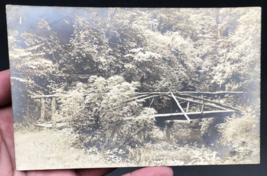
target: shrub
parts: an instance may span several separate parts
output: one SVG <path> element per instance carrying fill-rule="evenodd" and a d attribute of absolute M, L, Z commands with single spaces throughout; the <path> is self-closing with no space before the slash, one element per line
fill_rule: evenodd
<path fill-rule="evenodd" d="M 61 112 L 59 113 L 67 118 L 75 132 L 79 135 L 80 142 L 86 147 L 96 146 L 99 150 L 104 149 L 108 149 L 112 150 L 117 148 L 126 150 L 126 144 L 135 147 L 142 145 L 143 141 L 142 140 L 148 137 L 155 126 L 154 118 L 148 118 L 157 112 L 152 108 L 143 108 L 142 103 L 133 98 L 139 85 L 137 82 L 126 82 L 122 76 L 114 76 L 107 79 L 96 76 L 91 76 L 87 83 L 77 83 L 75 90 L 66 92 L 67 96 L 59 100 Z"/>
<path fill-rule="evenodd" d="M 252 110 L 252 108 L 248 108 L 245 114 L 241 116 L 235 115 L 231 118 L 227 118 L 224 123 L 218 125 L 219 131 L 222 135 L 220 142 L 222 144 L 233 148 L 229 155 L 226 159 L 226 163 L 250 163 L 255 161 L 258 162 L 260 152 L 259 145 L 260 147 L 259 141 L 260 143 L 259 136 L 259 122 L 257 112 Z"/>

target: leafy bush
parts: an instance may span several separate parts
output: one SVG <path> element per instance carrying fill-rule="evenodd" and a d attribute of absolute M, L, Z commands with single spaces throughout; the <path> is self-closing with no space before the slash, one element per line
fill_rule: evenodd
<path fill-rule="evenodd" d="M 67 96 L 60 99 L 59 102 L 61 111 L 59 113 L 70 121 L 72 127 L 79 136 L 80 142 L 87 147 L 95 146 L 99 149 L 112 149 L 119 147 L 119 149 L 126 149 L 125 146 L 129 145 L 133 147 L 143 145 L 143 140 L 150 136 L 151 131 L 155 126 L 154 118 L 149 118 L 157 112 L 152 108 L 143 108 L 142 103 L 133 98 L 139 85 L 137 82 L 126 82 L 122 76 L 114 76 L 107 79 L 96 76 L 91 76 L 87 83 L 78 83 L 75 89 L 67 92 Z"/>
<path fill-rule="evenodd" d="M 226 163 L 231 163 L 235 162 L 242 163 L 251 163 L 252 161 L 256 161 L 258 162 L 260 152 L 259 145 L 260 147 L 259 141 L 260 143 L 259 134 L 259 121 L 257 117 L 257 112 L 252 110 L 252 108 L 248 108 L 247 112 L 242 116 L 235 115 L 231 118 L 227 118 L 225 122 L 226 123 L 219 124 L 218 127 L 222 135 L 220 142 L 222 144 L 233 148 L 233 150 L 229 155 L 226 160 Z"/>
<path fill-rule="evenodd" d="M 208 132 L 208 130 L 209 126 L 214 122 L 214 118 L 203 118 L 200 123 L 201 127 L 200 129 L 202 137 L 205 133 L 207 133 L 209 134 L 207 135 L 212 135 L 209 133 Z"/>
<path fill-rule="evenodd" d="M 189 162 L 186 164 L 191 165 L 203 165 L 216 164 L 220 163 L 221 159 L 217 156 L 217 152 L 210 150 L 210 149 L 203 146 L 202 147 L 198 147 L 195 145 L 191 146 L 187 145 L 183 148 L 183 151 L 187 151 L 181 153 L 181 159 L 182 157 L 185 162 Z"/>
<path fill-rule="evenodd" d="M 171 129 L 171 135 L 172 133 L 175 141 L 180 141 L 185 139 L 191 135 L 192 131 L 192 130 L 187 124 L 175 123 L 175 120 L 173 126 Z"/>

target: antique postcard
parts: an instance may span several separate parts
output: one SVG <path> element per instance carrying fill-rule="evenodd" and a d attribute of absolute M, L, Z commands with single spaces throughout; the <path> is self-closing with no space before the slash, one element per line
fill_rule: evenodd
<path fill-rule="evenodd" d="M 18 6 L 8 5 L 6 9 L 7 15 L 8 39 L 11 74 L 16 162 L 16 169 L 21 170 L 29 170 L 83 168 L 195 165 L 260 164 L 260 57 L 261 35 L 261 7 L 231 8 L 97 8 Z"/>

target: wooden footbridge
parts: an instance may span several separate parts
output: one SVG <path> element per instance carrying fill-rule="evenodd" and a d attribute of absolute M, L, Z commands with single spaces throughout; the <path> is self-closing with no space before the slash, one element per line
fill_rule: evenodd
<path fill-rule="evenodd" d="M 174 112 L 158 114 L 154 114 L 153 117 L 149 116 L 145 118 L 154 118 L 158 121 L 167 121 L 165 122 L 174 121 L 180 123 L 188 124 L 192 123 L 192 119 L 212 117 L 221 116 L 226 116 L 230 115 L 235 112 L 239 111 L 239 110 L 216 101 L 213 101 L 205 97 L 217 96 L 217 97 L 241 94 L 244 92 L 228 92 L 224 91 L 218 92 L 208 92 L 186 91 L 180 91 L 178 92 L 138 92 L 132 97 L 126 100 L 125 102 L 135 101 L 140 102 L 150 101 L 149 106 L 153 104 L 155 98 L 165 96 L 170 98 L 174 100 L 179 109 L 179 112 Z M 65 95 L 41 95 L 37 96 L 32 96 L 32 98 L 37 99 L 41 99 L 41 112 L 40 119 L 44 122 L 45 110 L 45 99 L 49 98 L 50 99 L 52 98 L 51 108 L 52 112 L 52 116 L 51 118 L 52 124 L 35 124 L 39 126 L 56 128 L 63 124 L 57 124 L 57 120 L 54 115 L 56 111 L 56 98 L 62 96 L 67 96 Z M 200 112 L 190 112 L 190 106 L 193 104 L 197 104 L 201 106 Z M 126 117 L 125 120 L 138 120 L 138 117 Z M 182 101 L 187 103 L 186 109 L 180 105 Z M 208 109 L 217 109 L 215 110 L 205 110 L 205 107 L 208 107 Z"/>
<path fill-rule="evenodd" d="M 153 118 L 157 121 L 160 126 L 164 125 L 165 133 L 167 141 L 171 143 L 171 129 L 174 122 L 178 123 L 191 124 L 193 121 L 193 119 L 198 119 L 211 117 L 215 118 L 218 117 L 222 117 L 231 116 L 231 114 L 235 112 L 239 112 L 239 110 L 235 108 L 225 105 L 218 101 L 220 97 L 225 97 L 231 95 L 243 94 L 243 92 L 227 92 L 223 91 L 219 92 L 204 92 L 182 91 L 178 92 L 143 92 L 137 93 L 135 97 L 128 100 L 135 100 L 139 102 L 149 101 L 149 105 L 150 107 L 153 103 L 157 104 L 154 101 L 155 98 L 165 96 L 169 98 L 170 100 L 174 100 L 176 104 L 180 111 L 181 112 L 173 112 L 172 104 L 171 102 L 171 106 L 170 113 L 164 113 L 156 114 L 150 117 L 144 117 L 147 118 Z M 200 106 L 200 111 L 195 112 L 191 112 L 191 107 L 195 105 Z M 132 118 L 128 117 L 124 119 L 131 120 L 137 120 L 136 116 Z M 214 96 L 217 101 L 213 101 L 209 99 Z M 182 107 L 182 101 L 184 105 L 186 102 L 186 107 Z M 210 110 L 204 110 L 208 108 Z"/>
<path fill-rule="evenodd" d="M 138 95 L 133 98 L 129 99 L 130 100 L 136 100 L 140 102 L 152 99 L 150 102 L 150 107 L 153 102 L 154 98 L 162 96 L 166 96 L 174 100 L 179 108 L 180 112 L 170 113 L 156 114 L 152 116 L 158 120 L 166 120 L 164 121 L 174 120 L 179 123 L 192 123 L 191 119 L 202 118 L 214 117 L 220 115 L 229 115 L 235 112 L 239 112 L 239 110 L 235 108 L 225 105 L 219 102 L 213 101 L 203 97 L 206 96 L 206 97 L 213 96 L 220 96 L 240 94 L 244 93 L 242 92 L 227 92 L 223 91 L 219 92 L 200 92 L 186 91 L 183 91 L 179 92 L 141 92 L 136 94 Z M 198 112 L 189 112 L 190 106 L 190 104 L 197 104 L 201 105 L 201 110 Z M 187 105 L 185 109 L 181 106 L 181 101 L 186 102 L 187 102 Z M 217 110 L 213 110 L 205 111 L 205 107 L 209 107 L 209 109 L 215 109 Z M 137 119 L 135 118 L 125 118 L 128 119 Z"/>

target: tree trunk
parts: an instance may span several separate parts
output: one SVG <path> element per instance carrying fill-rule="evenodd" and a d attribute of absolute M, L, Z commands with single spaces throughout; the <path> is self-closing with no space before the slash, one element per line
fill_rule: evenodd
<path fill-rule="evenodd" d="M 220 40 L 221 36 L 221 33 L 220 28 L 217 28 L 217 36 Z"/>
<path fill-rule="evenodd" d="M 27 103 L 27 112 L 26 110 L 27 119 L 31 118 L 30 117 L 29 112 L 29 103 Z"/>

